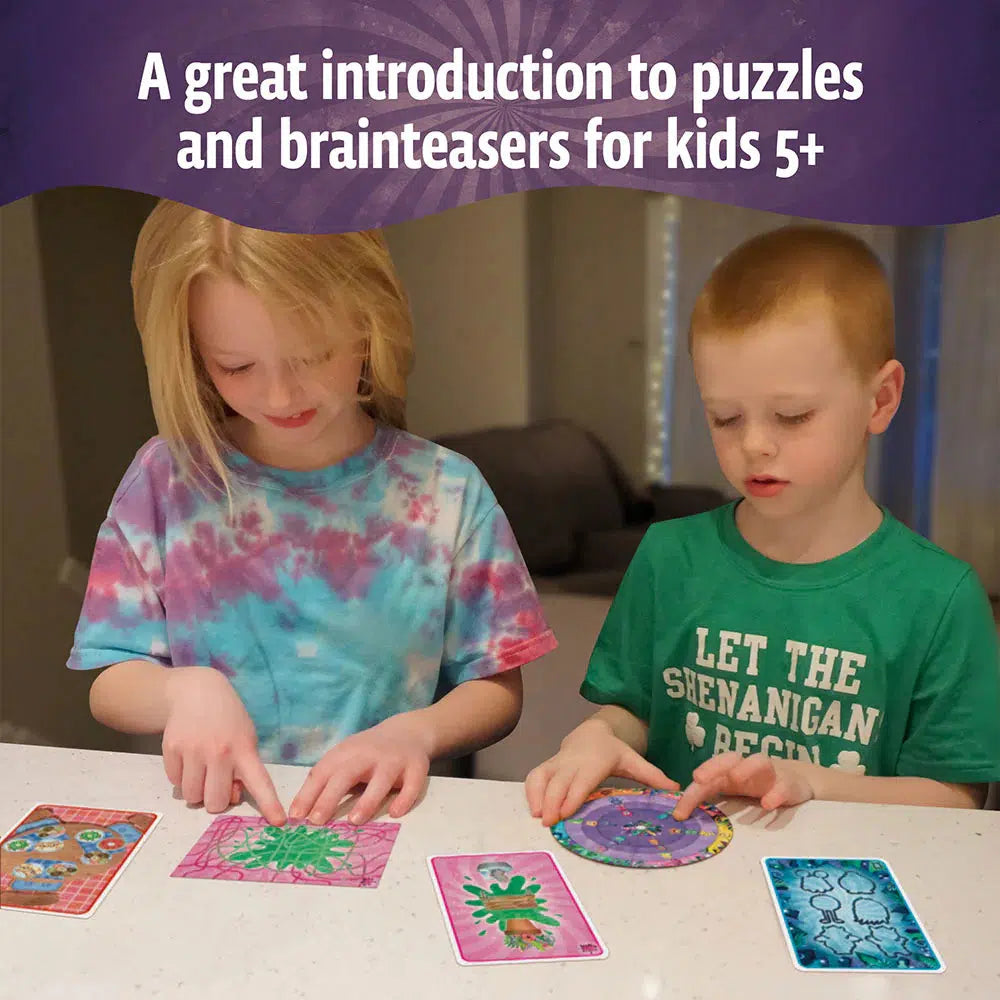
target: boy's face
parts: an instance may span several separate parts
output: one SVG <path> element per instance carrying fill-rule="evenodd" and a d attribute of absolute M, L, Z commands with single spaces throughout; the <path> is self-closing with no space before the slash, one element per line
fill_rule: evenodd
<path fill-rule="evenodd" d="M 867 438 L 876 408 L 877 376 L 866 382 L 850 364 L 826 308 L 821 305 L 772 317 L 739 336 L 726 338 L 703 333 L 695 340 L 691 356 L 719 464 L 727 479 L 763 517 L 785 517 L 808 512 L 826 504 L 855 477 L 863 477 Z"/>

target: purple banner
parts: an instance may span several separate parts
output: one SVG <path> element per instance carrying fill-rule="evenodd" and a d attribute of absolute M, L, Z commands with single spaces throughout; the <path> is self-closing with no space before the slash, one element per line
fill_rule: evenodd
<path fill-rule="evenodd" d="M 234 0 L 227 4 L 67 0 L 9 6 L 0 27 L 7 50 L 0 69 L 0 204 L 57 185 L 96 184 L 169 196 L 253 226 L 303 232 L 346 230 L 398 222 L 500 194 L 562 185 L 605 185 L 649 189 L 820 219 L 894 225 L 953 223 L 1000 214 L 1000 4 L 986 0 L 933 3 L 908 0 L 682 0 L 506 1 L 320 3 L 315 0 Z"/>

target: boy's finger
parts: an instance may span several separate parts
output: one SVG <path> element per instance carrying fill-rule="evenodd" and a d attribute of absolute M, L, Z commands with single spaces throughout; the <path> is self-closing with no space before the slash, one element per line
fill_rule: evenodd
<path fill-rule="evenodd" d="M 532 769 L 525 781 L 525 793 L 530 812 L 533 817 L 537 817 L 541 815 L 545 791 L 553 771 L 552 766 L 548 761 Z"/>
<path fill-rule="evenodd" d="M 731 773 L 734 781 L 740 783 L 748 783 L 763 778 L 769 774 L 773 777 L 775 773 L 774 766 L 766 755 L 758 754 L 753 756 L 743 759 L 732 768 Z"/>
<path fill-rule="evenodd" d="M 672 813 L 673 818 L 680 821 L 686 820 L 700 804 L 719 792 L 722 783 L 718 780 L 712 783 L 707 784 L 694 780 L 684 791 L 680 797 Z"/>
<path fill-rule="evenodd" d="M 602 769 L 580 769 L 575 775 L 567 790 L 560 812 L 559 819 L 564 819 L 574 814 L 582 805 L 586 799 L 601 783 L 609 775 Z"/>
<path fill-rule="evenodd" d="M 255 750 L 237 764 L 236 774 L 245 789 L 253 799 L 259 813 L 272 825 L 281 826 L 287 821 L 285 811 L 280 802 L 269 774 Z"/>
<path fill-rule="evenodd" d="M 700 804 L 701 798 L 700 786 L 693 781 L 683 792 L 679 798 L 671 815 L 675 819 L 681 821 L 686 820 L 691 814 L 696 806 Z"/>
<path fill-rule="evenodd" d="M 563 801 L 577 771 L 559 771 L 552 776 L 546 788 L 542 806 L 542 821 L 544 826 L 551 826 L 561 818 Z"/>
<path fill-rule="evenodd" d="M 730 771 L 745 759 L 739 754 L 734 752 L 727 752 L 711 758 L 695 769 L 692 776 L 694 780 L 702 784 L 707 784 L 715 780 L 720 776 Z"/>
<path fill-rule="evenodd" d="M 780 779 L 772 788 L 767 791 L 759 800 L 761 808 L 767 811 L 772 811 L 788 803 L 791 797 L 791 791 L 787 784 L 784 780 Z"/>
<path fill-rule="evenodd" d="M 680 786 L 677 782 L 670 778 L 661 770 L 633 750 L 631 754 L 627 755 L 619 772 L 624 777 L 629 778 L 652 788 L 664 789 L 672 791 L 678 790 Z"/>

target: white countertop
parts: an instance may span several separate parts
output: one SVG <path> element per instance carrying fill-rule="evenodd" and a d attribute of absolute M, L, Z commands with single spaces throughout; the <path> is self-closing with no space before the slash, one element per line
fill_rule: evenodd
<path fill-rule="evenodd" d="M 119 1000 L 123 998 L 296 998 L 333 997 L 536 1000 L 547 996 L 649 1000 L 664 998 L 907 998 L 1000 998 L 1000 813 L 813 803 L 768 820 L 746 803 L 726 803 L 736 829 L 733 843 L 716 858 L 689 867 L 665 870 L 614 869 L 565 852 L 526 811 L 521 784 L 434 778 L 424 800 L 406 817 L 378 889 L 329 888 L 174 879 L 169 874 L 210 823 L 209 815 L 172 798 L 159 757 L 0 745 L 0 832 L 5 833 L 38 801 L 162 812 L 163 819 L 91 918 L 80 920 L 0 910 L 0 999 Z M 807 973 L 794 969 L 761 871 L 761 857 L 773 855 L 877 856 L 888 860 L 948 968 L 943 974 Z M 605 961 L 466 968 L 456 963 L 428 872 L 428 854 L 551 849 L 610 950 Z M 302 768 L 269 768 L 286 805 L 305 776 Z"/>

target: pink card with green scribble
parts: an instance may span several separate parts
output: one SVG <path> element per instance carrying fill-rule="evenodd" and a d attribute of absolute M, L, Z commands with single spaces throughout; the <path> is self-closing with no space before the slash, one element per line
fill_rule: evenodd
<path fill-rule="evenodd" d="M 360 887 L 373 888 L 378 886 L 399 830 L 398 823 L 374 822 L 358 826 L 344 822 L 333 822 L 320 826 L 293 822 L 277 828 L 257 817 L 218 816 L 172 873 L 172 877 L 235 881 Z"/>
<path fill-rule="evenodd" d="M 578 960 L 604 958 L 608 953 L 553 856 L 545 851 L 488 854 L 433 856 L 427 860 L 458 962 L 464 965 Z"/>

